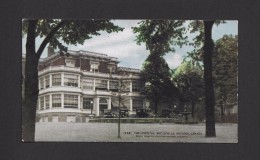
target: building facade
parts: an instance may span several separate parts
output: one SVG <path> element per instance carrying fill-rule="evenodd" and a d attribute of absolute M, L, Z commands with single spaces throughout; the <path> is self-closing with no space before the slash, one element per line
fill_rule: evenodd
<path fill-rule="evenodd" d="M 48 57 L 40 60 L 38 68 L 39 86 L 39 94 L 37 106 L 36 121 L 41 122 L 86 122 L 86 120 L 90 114 L 94 114 L 96 116 L 102 116 L 105 111 L 113 110 L 117 110 L 119 106 L 119 95 L 121 99 L 120 107 L 129 110 L 129 114 L 135 114 L 135 109 L 146 107 L 146 102 L 145 97 L 141 92 L 143 84 L 140 80 L 140 70 L 136 69 L 122 67 L 118 67 L 119 62 L 117 58 L 109 56 L 105 54 L 96 53 L 85 51 L 69 51 L 65 53 L 55 53 L 51 47 L 48 47 Z"/>

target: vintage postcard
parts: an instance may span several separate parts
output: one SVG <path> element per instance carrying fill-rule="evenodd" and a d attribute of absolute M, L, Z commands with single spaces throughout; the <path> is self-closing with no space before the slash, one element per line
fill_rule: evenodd
<path fill-rule="evenodd" d="M 85 20 L 38 19 L 23 19 L 22 36 L 22 66 L 23 72 L 22 83 L 22 132 L 23 142 L 161 142 L 174 143 L 178 142 L 189 143 L 238 143 L 238 66 L 237 62 L 238 54 L 238 21 L 234 20 L 174 20 L 170 19 L 114 20 L 101 20 L 97 19 Z"/>

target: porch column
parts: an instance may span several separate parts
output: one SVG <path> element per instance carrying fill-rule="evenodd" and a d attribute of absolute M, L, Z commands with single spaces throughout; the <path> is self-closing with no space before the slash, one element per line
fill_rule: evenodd
<path fill-rule="evenodd" d="M 64 108 L 64 93 L 61 93 L 61 108 Z"/>
<path fill-rule="evenodd" d="M 49 104 L 50 102 L 49 106 L 51 110 L 52 107 L 52 94 L 50 94 L 49 97 Z"/>
<path fill-rule="evenodd" d="M 133 111 L 132 98 L 131 96 L 130 99 L 130 111 Z"/>
<path fill-rule="evenodd" d="M 130 84 L 129 89 L 130 87 L 130 92 L 132 92 L 132 81 L 130 81 L 129 86 Z"/>
<path fill-rule="evenodd" d="M 49 79 L 49 84 L 50 82 L 49 86 L 52 87 L 52 74 L 50 74 Z"/>
<path fill-rule="evenodd" d="M 109 97 L 108 100 L 108 109 L 111 109 L 111 97 Z"/>
<path fill-rule="evenodd" d="M 97 97 L 96 100 L 96 105 L 95 103 L 96 109 L 96 116 L 99 116 L 100 112 L 99 114 L 100 110 L 99 105 L 99 97 Z"/>

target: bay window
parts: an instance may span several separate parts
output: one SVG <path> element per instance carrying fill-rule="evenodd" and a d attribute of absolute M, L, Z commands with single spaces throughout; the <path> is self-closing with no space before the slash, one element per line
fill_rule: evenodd
<path fill-rule="evenodd" d="M 40 97 L 40 110 L 43 110 L 44 108 L 44 97 Z"/>
<path fill-rule="evenodd" d="M 57 108 L 61 107 L 61 94 L 52 94 L 52 106 L 53 108 Z"/>
<path fill-rule="evenodd" d="M 93 90 L 93 88 L 94 82 L 93 84 L 94 80 L 92 79 L 83 79 L 82 82 L 82 88 L 84 89 Z"/>
<path fill-rule="evenodd" d="M 45 109 L 49 109 L 50 105 L 50 96 L 48 95 L 46 96 L 45 97 Z"/>
<path fill-rule="evenodd" d="M 78 87 L 78 76 L 76 75 L 68 74 L 64 74 L 64 85 L 67 86 L 71 86 Z"/>
<path fill-rule="evenodd" d="M 109 89 L 112 90 L 116 90 L 114 91 L 118 90 L 119 82 L 117 81 L 110 81 L 109 84 Z"/>
<path fill-rule="evenodd" d="M 96 79 L 96 88 L 101 89 L 107 89 L 107 80 L 104 80 Z"/>
<path fill-rule="evenodd" d="M 42 89 L 44 89 L 44 78 L 42 76 L 39 80 L 40 84 L 39 88 Z"/>
<path fill-rule="evenodd" d="M 53 74 L 52 77 L 52 86 L 61 86 L 61 74 Z"/>
<path fill-rule="evenodd" d="M 50 86 L 50 76 L 48 75 L 46 76 L 45 77 L 45 88 L 49 88 Z"/>
<path fill-rule="evenodd" d="M 78 108 L 78 95 L 74 95 L 64 94 L 64 108 Z"/>

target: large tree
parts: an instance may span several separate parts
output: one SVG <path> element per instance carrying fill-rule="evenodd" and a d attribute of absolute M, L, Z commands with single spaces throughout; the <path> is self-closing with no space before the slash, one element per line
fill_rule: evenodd
<path fill-rule="evenodd" d="M 38 63 L 41 56 L 47 44 L 51 45 L 55 48 L 59 48 L 61 52 L 68 49 L 62 44 L 70 44 L 74 45 L 79 44 L 83 44 L 86 39 L 90 39 L 92 35 L 100 35 L 99 31 L 103 30 L 109 33 L 113 32 L 117 32 L 123 29 L 117 26 L 116 26 L 109 20 L 82 20 L 76 21 L 55 19 L 51 20 L 38 19 L 40 20 L 23 20 L 23 35 L 27 35 L 26 46 L 26 53 L 25 76 L 25 93 L 22 106 L 22 137 L 23 141 L 30 142 L 34 141 L 35 136 L 35 123 L 36 109 L 38 93 Z M 39 48 L 36 51 L 35 42 L 37 37 L 44 38 Z"/>
<path fill-rule="evenodd" d="M 191 43 L 194 47 L 195 48 L 191 55 L 194 54 L 192 55 L 200 54 L 194 57 L 201 58 L 203 59 L 204 71 L 205 94 L 205 99 L 206 121 L 206 137 L 214 137 L 216 136 L 215 125 L 215 99 L 213 82 L 212 73 L 212 60 L 214 45 L 214 43 L 212 39 L 212 28 L 214 24 L 217 25 L 224 22 L 225 21 L 221 21 L 207 20 L 202 21 L 196 20 L 198 21 L 192 21 L 189 26 L 190 28 L 190 32 L 192 33 L 196 32 L 199 34 L 194 38 L 194 42 Z"/>
<path fill-rule="evenodd" d="M 238 73 L 237 68 L 237 64 L 238 42 L 238 37 L 236 36 L 228 35 L 224 35 L 223 37 L 216 41 L 216 44 L 213 56 L 213 64 L 214 68 L 213 70 L 214 82 L 215 92 L 216 104 L 220 109 L 221 113 L 221 117 L 223 118 L 225 114 L 225 109 L 228 108 L 232 107 L 237 104 L 237 94 L 238 90 L 237 85 L 237 79 Z"/>
<path fill-rule="evenodd" d="M 167 53 L 171 51 L 175 51 L 173 45 L 179 45 L 181 46 L 187 42 L 186 39 L 188 37 L 184 37 L 185 28 L 183 26 L 184 21 L 172 20 L 146 20 L 140 22 L 138 27 L 133 28 L 134 33 L 137 33 L 137 44 L 145 43 L 146 49 L 150 51 L 150 53 L 143 65 L 142 75 L 147 85 L 146 87 L 146 91 L 148 98 L 152 101 L 154 105 L 155 113 L 157 113 L 158 103 L 168 101 L 176 96 L 177 90 L 171 82 L 170 77 L 170 71 L 168 65 L 163 57 Z"/>
<path fill-rule="evenodd" d="M 184 61 L 174 72 L 172 75 L 172 79 L 178 89 L 179 89 L 180 93 L 180 101 L 185 104 L 191 104 L 191 110 L 192 116 L 194 119 L 194 113 L 195 107 L 198 102 L 202 100 L 204 94 L 204 89 L 203 72 L 201 68 L 193 63 L 192 61 Z"/>

